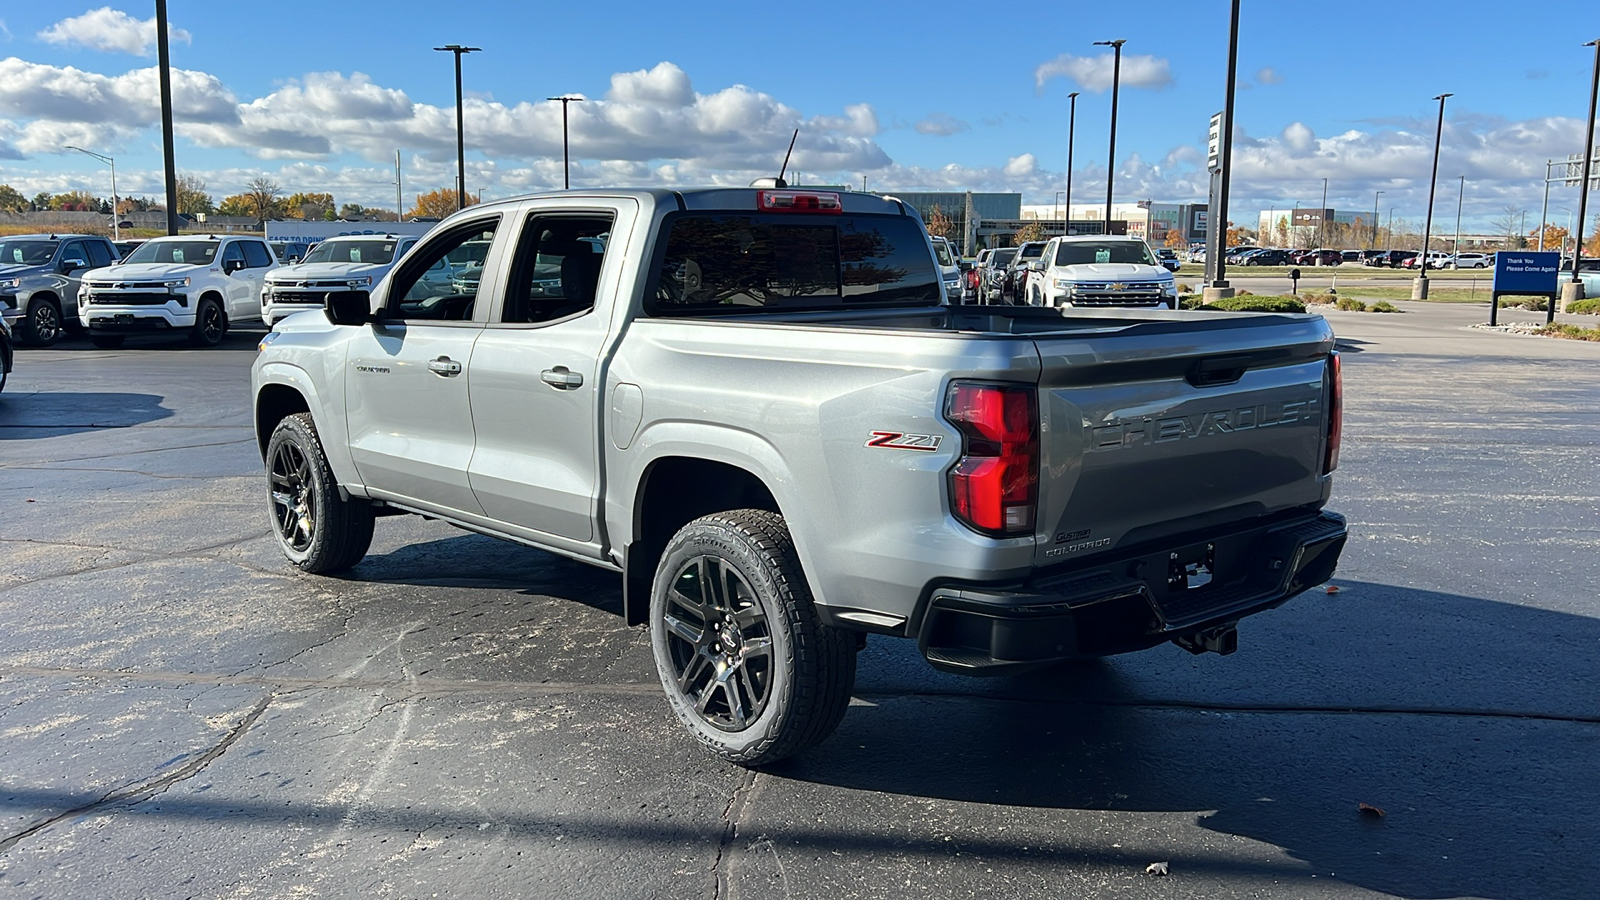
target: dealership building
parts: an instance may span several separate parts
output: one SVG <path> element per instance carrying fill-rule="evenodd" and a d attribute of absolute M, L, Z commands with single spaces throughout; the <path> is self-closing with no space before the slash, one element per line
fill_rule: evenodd
<path fill-rule="evenodd" d="M 1154 247 L 1165 246 L 1170 233 L 1177 231 L 1185 245 L 1204 243 L 1207 224 L 1207 203 L 1177 203 L 1142 200 L 1128 203 L 1112 203 L 1112 232 L 1143 238 Z M 1031 205 L 1023 208 L 1023 216 L 1044 222 L 1061 219 L 1064 215 L 1070 220 L 1072 233 L 1100 233 L 1105 219 L 1105 204 L 1073 204 L 1066 211 L 1059 205 Z"/>
<path fill-rule="evenodd" d="M 1329 208 L 1295 207 L 1263 210 L 1259 213 L 1257 232 L 1262 242 L 1275 245 L 1280 243 L 1286 246 L 1309 246 L 1308 242 L 1315 243 L 1321 234 L 1324 223 L 1372 229 L 1372 211 L 1346 211 Z"/>

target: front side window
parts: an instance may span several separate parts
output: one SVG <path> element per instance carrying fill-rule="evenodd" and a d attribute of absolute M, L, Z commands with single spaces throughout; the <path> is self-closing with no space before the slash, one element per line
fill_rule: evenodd
<path fill-rule="evenodd" d="M 654 273 L 654 283 L 647 295 L 652 315 L 674 315 L 748 311 L 753 308 L 822 309 L 864 304 L 935 305 L 942 301 L 940 277 L 929 255 L 927 235 L 913 218 L 893 216 L 840 216 L 679 214 L 668 221 L 668 233 Z"/>
<path fill-rule="evenodd" d="M 167 263 L 203 266 L 209 265 L 215 260 L 219 244 L 214 241 L 151 241 L 140 245 L 123 262 L 128 264 L 147 263 Z"/>
<path fill-rule="evenodd" d="M 247 267 L 252 268 L 262 268 L 271 266 L 273 262 L 273 257 L 266 245 L 256 241 L 246 241 L 239 244 L 242 248 Z"/>
<path fill-rule="evenodd" d="M 951 253 L 949 244 L 942 241 L 936 241 L 932 243 L 936 258 L 940 266 L 954 266 L 956 263 Z"/>
<path fill-rule="evenodd" d="M 80 241 L 72 241 L 65 246 L 61 255 L 61 262 L 64 263 L 69 260 L 78 260 L 87 263 L 88 259 L 87 252 L 84 242 Z"/>
<path fill-rule="evenodd" d="M 88 243 L 89 261 L 91 267 L 101 267 L 111 265 L 116 258 L 111 245 L 103 241 L 93 241 Z"/>
<path fill-rule="evenodd" d="M 410 321 L 467 321 L 472 319 L 480 287 L 483 268 L 499 222 L 496 216 L 460 226 L 430 241 L 407 260 L 392 281 L 386 309 L 392 317 Z"/>
<path fill-rule="evenodd" d="M 612 221 L 610 215 L 542 215 L 534 213 L 523 231 L 512 266 L 501 322 L 511 324 L 533 324 L 553 321 L 588 312 L 595 306 L 599 276 Z"/>
<path fill-rule="evenodd" d="M 1054 265 L 1058 266 L 1117 263 L 1122 264 L 1157 265 L 1143 241 L 1085 241 L 1063 242 L 1057 248 Z"/>

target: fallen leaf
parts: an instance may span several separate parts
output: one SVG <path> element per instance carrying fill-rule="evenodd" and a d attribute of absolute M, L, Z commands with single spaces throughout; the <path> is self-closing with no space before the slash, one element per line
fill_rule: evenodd
<path fill-rule="evenodd" d="M 1382 809 L 1364 802 L 1358 802 L 1358 810 L 1361 815 L 1373 818 L 1382 818 L 1386 816 L 1386 812 Z"/>
<path fill-rule="evenodd" d="M 1146 874 L 1154 876 L 1165 876 L 1169 874 L 1169 863 L 1165 861 L 1155 862 L 1148 865 L 1145 870 Z"/>
<path fill-rule="evenodd" d="M 1342 590 L 1336 585 L 1330 584 L 1326 586 L 1325 590 L 1327 594 L 1337 594 Z"/>

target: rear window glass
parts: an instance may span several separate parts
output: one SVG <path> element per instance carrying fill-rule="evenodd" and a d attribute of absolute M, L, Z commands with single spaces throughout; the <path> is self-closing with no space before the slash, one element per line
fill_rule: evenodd
<path fill-rule="evenodd" d="M 649 295 L 649 311 L 656 316 L 748 311 L 753 308 L 816 309 L 863 305 L 935 305 L 942 302 L 941 285 L 924 230 L 913 218 L 896 216 L 838 215 L 825 216 L 680 214 L 668 219 L 668 231 Z"/>
<path fill-rule="evenodd" d="M 1019 251 L 1021 259 L 1026 260 L 1036 259 L 1042 256 L 1045 244 L 1041 243 L 1029 243 L 1023 245 Z"/>

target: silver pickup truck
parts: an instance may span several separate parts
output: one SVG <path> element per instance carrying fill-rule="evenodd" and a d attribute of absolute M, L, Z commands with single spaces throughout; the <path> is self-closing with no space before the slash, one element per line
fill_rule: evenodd
<path fill-rule="evenodd" d="M 1274 607 L 1331 576 L 1347 535 L 1342 517 L 1324 511 L 1339 450 L 1341 388 L 1332 332 L 1320 316 L 949 306 L 926 232 L 912 208 L 875 194 L 756 189 L 571 191 L 479 204 L 441 222 L 372 290 L 328 293 L 324 312 L 292 315 L 263 340 L 251 381 L 272 526 L 288 559 L 308 573 L 349 569 L 367 552 L 376 516 L 412 512 L 621 572 L 627 623 L 647 623 L 662 685 L 678 719 L 717 755 L 745 765 L 768 763 L 822 741 L 844 716 L 866 634 L 912 638 L 934 668 L 979 676 L 1176 643 L 1194 652 L 1232 652 L 1240 618 Z M 429 268 L 470 242 L 487 249 L 473 279 L 427 280 Z"/>

